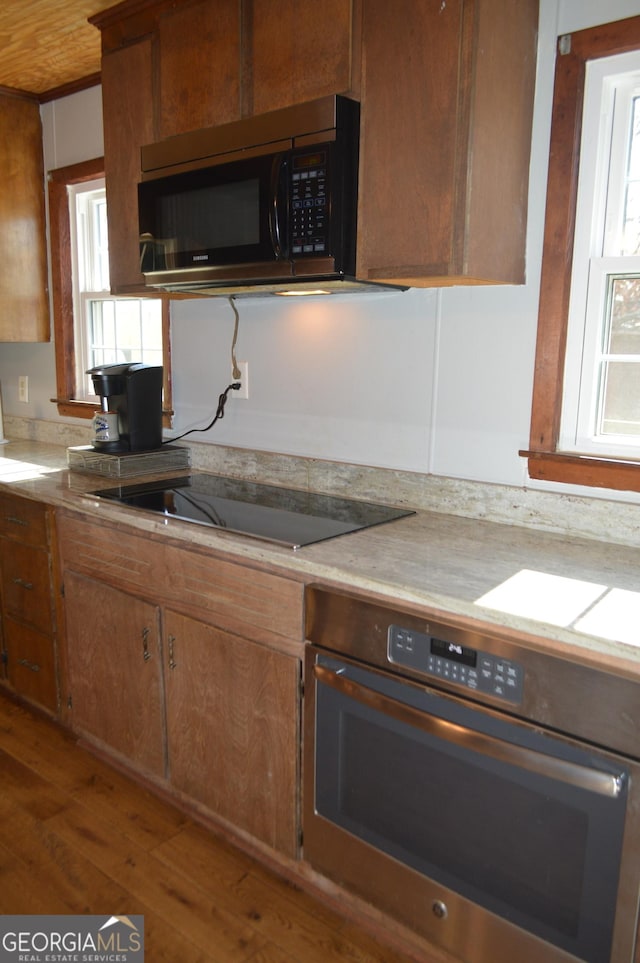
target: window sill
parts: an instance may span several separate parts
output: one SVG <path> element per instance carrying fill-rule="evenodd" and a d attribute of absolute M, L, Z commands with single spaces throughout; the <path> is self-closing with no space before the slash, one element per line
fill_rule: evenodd
<path fill-rule="evenodd" d="M 623 460 L 565 453 L 524 450 L 518 453 L 528 459 L 528 469 L 530 478 L 590 487 L 606 488 L 614 490 L 640 492 L 640 461 Z"/>

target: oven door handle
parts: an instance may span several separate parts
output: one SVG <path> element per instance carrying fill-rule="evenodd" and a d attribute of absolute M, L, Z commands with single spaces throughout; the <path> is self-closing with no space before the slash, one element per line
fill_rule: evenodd
<path fill-rule="evenodd" d="M 611 798 L 618 798 L 624 786 L 626 775 L 623 771 L 619 775 L 606 773 L 506 742 L 429 714 L 353 681 L 339 673 L 315 663 L 313 671 L 317 681 L 366 706 L 438 738 L 475 752 L 546 777 L 564 782 L 578 788 Z"/>

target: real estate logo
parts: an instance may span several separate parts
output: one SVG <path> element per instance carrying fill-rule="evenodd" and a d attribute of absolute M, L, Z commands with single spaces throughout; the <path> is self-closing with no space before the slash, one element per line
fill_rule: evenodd
<path fill-rule="evenodd" d="M 15 915 L 0 917 L 0 963 L 144 963 L 144 916 L 108 916 Z"/>

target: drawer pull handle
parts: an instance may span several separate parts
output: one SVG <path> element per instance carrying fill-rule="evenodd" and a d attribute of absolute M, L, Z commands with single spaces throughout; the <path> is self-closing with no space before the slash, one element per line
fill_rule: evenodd
<path fill-rule="evenodd" d="M 172 670 L 176 668 L 177 664 L 174 657 L 174 644 L 176 640 L 173 635 L 169 635 L 168 640 L 169 668 Z"/>
<path fill-rule="evenodd" d="M 39 664 L 30 662 L 29 660 L 23 658 L 18 660 L 18 664 L 27 668 L 34 672 L 39 672 L 40 668 Z"/>
<path fill-rule="evenodd" d="M 143 658 L 146 663 L 152 658 L 151 653 L 149 649 L 148 640 L 150 631 L 148 627 L 144 627 L 142 632 L 143 648 Z"/>
<path fill-rule="evenodd" d="M 5 516 L 5 520 L 9 523 L 19 525 L 24 527 L 28 527 L 29 522 L 16 516 L 9 515 Z"/>
<path fill-rule="evenodd" d="M 11 581 L 15 584 L 27 590 L 33 590 L 34 586 L 32 582 L 27 581 L 20 577 L 16 577 Z"/>

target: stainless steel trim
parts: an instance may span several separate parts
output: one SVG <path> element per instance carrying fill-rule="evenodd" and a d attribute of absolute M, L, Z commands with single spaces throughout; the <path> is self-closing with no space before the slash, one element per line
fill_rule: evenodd
<path fill-rule="evenodd" d="M 446 679 L 433 676 L 407 667 L 389 663 L 387 651 L 389 624 L 395 624 L 429 634 L 521 664 L 525 671 L 523 701 L 512 714 L 527 722 L 542 726 L 638 760 L 640 753 L 640 706 L 638 681 L 612 667 L 594 666 L 582 660 L 579 653 L 551 652 L 547 642 L 542 650 L 534 638 L 515 640 L 494 632 L 491 626 L 482 623 L 479 610 L 477 627 L 460 626 L 453 615 L 445 621 L 440 613 L 437 618 L 426 609 L 361 598 L 347 593 L 310 586 L 306 593 L 306 638 L 321 647 L 393 673 L 397 677 L 411 679 L 474 702 L 505 710 L 504 702 Z"/>
<path fill-rule="evenodd" d="M 251 281 L 255 282 L 272 279 L 285 280 L 293 278 L 293 270 L 291 262 L 285 260 L 231 265 L 210 265 L 187 268 L 145 272 L 145 281 L 148 286 L 163 287 L 175 286 L 176 289 L 193 287 L 233 281 Z"/>
<path fill-rule="evenodd" d="M 237 161 L 241 161 L 290 150 L 293 145 L 292 138 L 289 139 L 232 151 L 211 156 L 197 157 L 193 160 L 185 160 L 179 163 L 171 164 L 170 168 L 163 167 L 147 171 L 141 170 L 141 181 L 145 182 L 205 168 L 210 168 Z M 326 136 L 326 132 L 322 132 L 319 137 Z"/>
<path fill-rule="evenodd" d="M 338 122 L 339 101 L 335 95 L 326 97 L 217 126 L 177 135 L 154 144 L 141 147 L 141 164 L 143 172 L 180 165 L 186 161 L 192 161 L 288 140 L 292 143 L 295 137 L 333 130 Z"/>
<path fill-rule="evenodd" d="M 446 741 L 548 778 L 555 779 L 584 790 L 612 798 L 617 798 L 623 789 L 626 777 L 624 772 L 616 775 L 585 767 L 509 743 L 497 740 L 490 736 L 428 714 L 353 681 L 336 672 L 316 664 L 313 669 L 314 676 L 318 681 L 371 708 Z"/>

